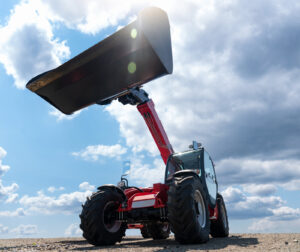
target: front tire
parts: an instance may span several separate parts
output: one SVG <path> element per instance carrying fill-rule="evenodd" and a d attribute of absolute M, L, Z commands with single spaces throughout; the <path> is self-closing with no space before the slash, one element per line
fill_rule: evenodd
<path fill-rule="evenodd" d="M 89 198 L 87 200 L 83 206 L 82 212 L 80 215 L 81 222 L 80 227 L 83 231 L 83 236 L 89 243 L 97 246 L 104 245 L 112 245 L 116 243 L 121 241 L 123 236 L 125 235 L 126 225 L 121 222 L 117 220 L 117 210 L 119 205 L 122 201 L 122 196 L 117 192 L 111 189 L 102 189 L 95 193 Z"/>
<path fill-rule="evenodd" d="M 225 205 L 223 198 L 219 193 L 217 196 L 217 197 L 218 219 L 211 222 L 211 235 L 214 237 L 228 237 L 229 233 L 228 217 Z"/>
<path fill-rule="evenodd" d="M 168 218 L 171 225 L 171 229 L 175 236 L 176 241 L 183 244 L 194 243 L 203 243 L 209 240 L 210 225 L 207 195 L 204 190 L 199 178 L 192 176 L 186 177 L 182 176 L 180 177 L 174 177 L 174 183 L 170 185 L 170 188 L 168 194 Z"/>
<path fill-rule="evenodd" d="M 148 224 L 148 230 L 150 235 L 154 240 L 158 240 L 167 239 L 169 237 L 170 233 L 170 227 L 169 223 L 150 223 L 152 224 Z"/>

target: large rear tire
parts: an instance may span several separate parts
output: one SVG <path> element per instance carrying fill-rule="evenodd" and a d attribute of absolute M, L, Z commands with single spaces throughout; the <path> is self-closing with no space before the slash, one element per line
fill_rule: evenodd
<path fill-rule="evenodd" d="M 168 200 L 167 204 L 168 208 L 168 218 L 171 225 L 171 229 L 175 236 L 176 241 L 183 244 L 196 243 L 203 243 L 209 240 L 210 223 L 208 205 L 208 199 L 199 178 L 191 176 L 186 177 L 182 176 L 180 177 L 174 177 L 174 183 L 171 184 L 168 194 Z"/>
<path fill-rule="evenodd" d="M 217 199 L 218 215 L 218 219 L 216 220 L 211 221 L 210 232 L 213 237 L 226 237 L 229 235 L 229 231 L 228 218 L 226 209 L 224 201 L 222 195 L 218 194 L 217 195 Z"/>
<path fill-rule="evenodd" d="M 119 205 L 122 201 L 122 196 L 117 192 L 111 189 L 101 189 L 90 197 L 83 206 L 82 212 L 80 215 L 81 222 L 80 227 L 83 231 L 83 236 L 89 243 L 97 246 L 104 245 L 112 245 L 116 243 L 121 241 L 127 227 L 125 224 L 117 220 L 117 210 Z"/>
<path fill-rule="evenodd" d="M 150 235 L 154 240 L 158 240 L 167 239 L 169 237 L 170 233 L 170 227 L 169 223 L 150 223 L 152 224 L 148 224 L 148 230 Z"/>

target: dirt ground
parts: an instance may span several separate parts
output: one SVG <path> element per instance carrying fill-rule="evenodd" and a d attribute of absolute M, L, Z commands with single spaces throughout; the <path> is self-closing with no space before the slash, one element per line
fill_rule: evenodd
<path fill-rule="evenodd" d="M 208 243 L 204 244 L 190 245 L 181 245 L 176 242 L 173 236 L 166 240 L 155 241 L 151 239 L 144 239 L 138 236 L 133 236 L 125 237 L 122 242 L 115 245 L 116 246 L 99 247 L 95 247 L 89 244 L 83 238 L 54 238 L 48 239 L 44 238 L 28 239 L 0 239 L 0 251 L 197 251 L 201 250 L 206 251 L 269 251 L 295 251 L 300 252 L 300 233 L 296 234 L 232 234 L 227 238 L 211 238 Z"/>

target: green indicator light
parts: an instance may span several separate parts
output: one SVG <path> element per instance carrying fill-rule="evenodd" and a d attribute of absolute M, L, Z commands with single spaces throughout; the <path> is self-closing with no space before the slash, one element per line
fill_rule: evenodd
<path fill-rule="evenodd" d="M 134 40 L 137 36 L 137 31 L 134 27 L 131 31 L 131 36 Z"/>
<path fill-rule="evenodd" d="M 130 62 L 128 65 L 128 69 L 129 73 L 133 74 L 134 73 L 136 72 L 136 63 L 134 62 Z"/>

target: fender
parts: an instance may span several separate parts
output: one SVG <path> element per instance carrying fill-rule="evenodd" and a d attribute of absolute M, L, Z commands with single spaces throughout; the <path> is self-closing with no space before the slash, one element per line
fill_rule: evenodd
<path fill-rule="evenodd" d="M 188 169 L 186 170 L 182 170 L 175 172 L 173 176 L 176 177 L 183 176 L 187 177 L 185 176 L 193 176 L 201 180 L 197 173 L 193 170 L 188 170 Z"/>
<path fill-rule="evenodd" d="M 112 184 L 106 184 L 101 186 L 100 186 L 96 189 L 100 190 L 103 189 L 109 189 L 114 191 L 118 193 L 122 196 L 123 201 L 125 201 L 127 199 L 125 194 L 122 189 Z"/>

